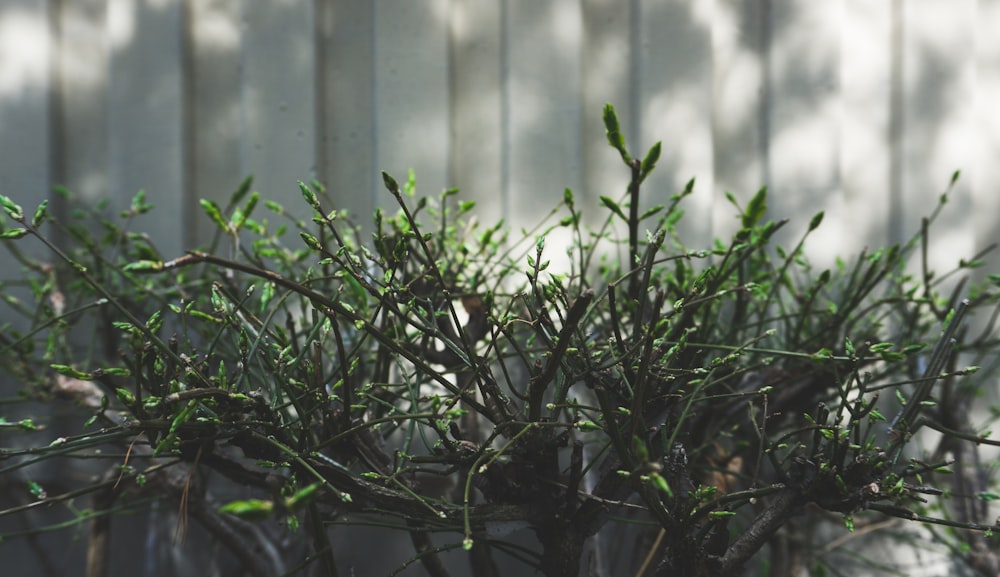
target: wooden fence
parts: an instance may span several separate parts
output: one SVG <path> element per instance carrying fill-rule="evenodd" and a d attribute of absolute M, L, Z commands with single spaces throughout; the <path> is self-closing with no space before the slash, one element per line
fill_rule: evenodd
<path fill-rule="evenodd" d="M 771 215 L 794 217 L 800 231 L 815 210 L 828 211 L 811 252 L 821 259 L 902 238 L 913 232 L 957 169 L 963 171 L 938 234 L 936 259 L 967 255 L 997 239 L 1000 173 L 1000 34 L 999 0 L 6 0 L 0 4 L 0 192 L 30 205 L 61 183 L 88 199 L 108 197 L 121 206 L 143 187 L 158 210 L 140 224 L 174 253 L 205 238 L 208 221 L 199 215 L 197 198 L 224 199 L 245 174 L 256 174 L 256 190 L 291 205 L 298 205 L 296 179 L 325 181 L 340 204 L 359 216 L 389 202 L 378 175 L 383 168 L 400 177 L 413 167 L 423 193 L 457 185 L 479 203 L 483 221 L 504 217 L 521 227 L 558 202 L 567 186 L 596 208 L 598 195 L 619 195 L 628 174 L 604 141 L 600 113 L 605 101 L 616 104 L 630 146 L 639 151 L 663 140 L 661 168 L 646 188 L 646 202 L 662 201 L 696 176 L 698 191 L 688 204 L 687 232 L 695 245 L 735 227 L 723 190 L 745 198 L 765 182 L 771 188 Z"/>

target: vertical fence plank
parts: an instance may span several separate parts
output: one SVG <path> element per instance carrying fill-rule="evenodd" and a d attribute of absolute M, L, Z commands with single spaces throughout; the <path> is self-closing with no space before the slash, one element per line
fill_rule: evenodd
<path fill-rule="evenodd" d="M 38 205 L 50 197 L 51 181 L 51 138 L 50 101 L 52 42 L 48 18 L 50 3 L 25 0 L 0 4 L 0 193 L 20 205 L 29 218 Z M 24 266 L 5 249 L 0 249 L 0 282 L 17 281 Z M 0 323 L 23 331 L 31 325 L 32 319 L 23 317 L 3 302 L 0 306 Z M 30 257 L 48 260 L 50 253 L 32 238 L 24 238 L 16 246 Z M 34 298 L 24 285 L 3 285 L 2 291 L 29 304 Z M 12 394 L 6 375 L 0 374 L 0 386 L 3 394 Z M 19 226 L 0 211 L 0 218 L 6 228 L 15 228 Z"/>
<path fill-rule="evenodd" d="M 645 183 L 645 205 L 667 204 L 671 196 L 681 191 L 691 178 L 696 178 L 695 194 L 684 201 L 685 217 L 679 227 L 682 238 L 694 248 L 708 246 L 711 241 L 711 209 L 714 186 L 712 130 L 713 73 L 712 62 L 712 0 L 645 0 L 640 2 L 639 31 L 640 42 L 638 86 L 641 112 L 637 155 L 643 155 L 654 142 L 663 141 L 662 155 L 657 170 Z"/>
<path fill-rule="evenodd" d="M 407 0 L 377 0 L 375 4 L 376 70 L 375 74 L 376 154 L 378 170 L 387 170 L 401 183 L 405 181 L 408 169 L 415 169 L 419 194 L 436 195 L 447 186 L 449 137 L 448 58 L 447 48 L 448 28 L 447 2 L 442 0 L 414 3 Z M 380 206 L 392 207 L 395 203 L 386 191 L 377 196 Z M 376 186 L 381 189 L 380 177 Z"/>
<path fill-rule="evenodd" d="M 640 136 L 635 120 L 640 112 L 632 109 L 634 92 L 631 87 L 635 72 L 636 54 L 633 44 L 637 44 L 632 29 L 638 22 L 635 2 L 623 2 L 615 0 L 584 0 L 583 5 L 584 40 L 583 45 L 583 100 L 582 104 L 583 178 L 582 202 L 586 202 L 587 212 L 593 212 L 601 195 L 618 198 L 627 187 L 629 171 L 623 164 L 618 153 L 607 145 L 602 117 L 603 106 L 608 102 L 614 105 L 628 147 L 636 154 L 640 153 L 637 143 Z"/>
<path fill-rule="evenodd" d="M 978 130 L 975 158 L 975 170 L 971 180 L 973 192 L 972 220 L 975 232 L 975 250 L 980 251 L 995 243 L 1000 242 L 1000 227 L 997 222 L 1000 217 L 1000 127 L 1000 117 L 996 110 L 996 105 L 1000 100 L 1000 36 L 996 32 L 996 23 L 1000 21 L 1000 0 L 980 0 L 976 17 L 976 117 L 974 123 Z M 977 277 L 983 281 L 986 274 L 1000 274 L 1000 250 L 995 250 L 985 258 L 986 265 L 977 271 Z"/>
<path fill-rule="evenodd" d="M 502 188 L 502 89 L 501 78 L 502 44 L 501 33 L 502 11 L 501 2 L 472 3 L 468 2 L 454 2 L 451 9 L 450 32 L 450 90 L 452 135 L 450 184 L 462 188 L 462 198 L 476 200 L 476 213 L 483 225 L 490 226 L 503 217 Z"/>
<path fill-rule="evenodd" d="M 50 74 L 52 42 L 48 19 L 49 3 L 25 0 L 0 3 L 0 194 L 9 197 L 21 206 L 29 218 L 39 203 L 49 197 L 50 181 Z M 58 565 L 27 547 L 8 546 L 4 548 L 4 565 L 8 574 L 44 574 Z M 30 309 L 34 300 L 28 288 L 18 281 L 24 267 L 5 249 L 0 251 L 0 280 L 4 297 L 17 297 Z M 4 419 L 13 422 L 29 417 L 45 426 L 49 435 L 54 428 L 62 432 L 48 407 L 37 405 L 6 404 L 3 411 Z M 27 511 L 21 520 L 5 516 L 0 519 L 0 532 L 17 532 L 28 526 L 40 526 L 57 522 L 57 516 L 44 511 Z M 20 314 L 5 301 L 0 306 L 0 326 L 26 332 L 33 324 L 33 319 Z M 43 465 L 25 469 L 21 474 L 45 486 L 56 479 L 53 469 Z M 22 505 L 15 486 L 25 481 L 5 478 L 8 488 L 0 498 L 0 509 Z M 0 394 L 5 398 L 16 398 L 22 386 L 14 377 L 0 370 Z M 48 260 L 48 252 L 32 239 L 26 238 L 18 242 L 17 247 L 32 257 Z M 71 551 L 69 535 L 59 534 L 45 541 L 48 550 Z M 20 438 L 5 435 L 4 444 L 10 448 L 25 443 Z M 18 226 L 5 216 L 0 216 L 7 229 Z"/>
<path fill-rule="evenodd" d="M 956 264 L 959 258 L 968 258 L 973 252 L 972 226 L 967 226 L 971 219 L 971 181 L 969 172 L 975 159 L 973 118 L 975 88 L 974 59 L 975 0 L 904 0 L 903 60 L 902 161 L 902 206 L 893 207 L 904 215 L 903 228 L 910 234 L 918 228 L 920 217 L 927 216 L 956 170 L 966 170 L 965 178 L 960 179 L 950 195 L 949 205 L 931 232 L 929 259 L 931 266 L 943 272 Z"/>
<path fill-rule="evenodd" d="M 582 187 L 581 83 L 582 25 L 581 6 L 577 0 L 556 0 L 544 3 L 531 0 L 508 0 L 504 21 L 505 37 L 505 88 L 504 99 L 505 121 L 506 202 L 505 211 L 517 231 L 519 227 L 531 227 L 559 203 L 566 187 L 578 192 Z M 550 236 L 548 255 L 558 260 L 571 239 L 565 229 L 556 229 Z M 556 268 L 563 267 L 557 260 Z"/>
<path fill-rule="evenodd" d="M 377 168 L 374 156 L 375 133 L 374 128 L 374 9 L 371 0 L 323 0 L 320 10 L 319 62 L 317 67 L 320 99 L 318 110 L 322 112 L 318 122 L 322 130 L 322 165 L 320 175 L 339 209 L 346 209 L 355 223 L 369 230 L 375 205 Z"/>
<path fill-rule="evenodd" d="M 154 211 L 133 221 L 130 228 L 149 233 L 167 259 L 176 256 L 183 248 L 185 214 L 183 144 L 183 99 L 181 6 L 179 0 L 169 0 L 153 4 L 134 0 L 112 0 L 108 5 L 111 62 L 108 97 L 109 155 L 108 180 L 114 208 L 125 209 L 139 189 L 147 191 L 147 201 L 156 207 Z"/>
<path fill-rule="evenodd" d="M 242 91 L 243 126 L 244 134 L 242 153 L 244 172 L 255 174 L 255 186 L 264 196 L 281 200 L 296 215 L 308 214 L 299 194 L 296 181 L 309 181 L 317 175 L 316 128 L 314 17 L 313 3 L 306 0 L 290 0 L 282 2 L 267 0 L 247 0 L 243 5 L 244 33 L 242 39 L 243 76 Z"/>
<path fill-rule="evenodd" d="M 826 267 L 839 255 L 842 238 L 839 220 L 843 214 L 843 199 L 840 176 L 840 80 L 839 39 L 842 2 L 797 2 L 793 0 L 772 0 L 768 80 L 769 118 L 767 179 L 770 190 L 769 201 L 771 217 L 794 219 L 777 241 L 790 249 L 806 229 L 812 215 L 821 209 L 826 211 L 827 222 L 811 236 L 807 252 L 817 266 Z"/>
<path fill-rule="evenodd" d="M 765 183 L 764 116 L 766 48 L 769 13 L 766 9 L 767 0 L 716 0 L 712 36 L 714 82 L 712 103 L 713 107 L 713 146 L 715 187 L 712 206 L 712 235 L 727 240 L 739 229 L 739 223 L 735 208 L 723 199 L 723 193 L 730 192 L 740 199 L 747 199 Z"/>
<path fill-rule="evenodd" d="M 50 129 L 50 57 L 51 43 L 48 18 L 49 3 L 29 0 L 17 0 L 4 3 L 0 8 L 0 127 L 0 193 L 12 198 L 27 210 L 33 210 L 38 203 L 49 197 L 50 179 L 49 139 Z"/>
<path fill-rule="evenodd" d="M 105 0 L 81 0 L 58 2 L 54 17 L 58 36 L 55 41 L 57 71 L 55 75 L 56 89 L 53 124 L 54 154 L 53 178 L 55 183 L 68 187 L 76 198 L 90 204 L 106 196 L 108 184 L 106 169 L 108 161 L 107 101 L 108 95 L 108 45 L 106 32 L 107 14 Z"/>
<path fill-rule="evenodd" d="M 864 0 L 846 0 L 840 29 L 842 90 L 841 163 L 844 203 L 845 233 L 838 244 L 845 258 L 867 247 L 874 248 L 884 246 L 892 240 L 887 224 L 890 220 L 891 158 L 889 145 L 890 141 L 892 68 L 894 64 L 892 55 L 893 17 L 892 2 L 868 2 Z M 825 226 L 837 227 L 838 223 L 830 221 Z"/>
<path fill-rule="evenodd" d="M 187 64 L 187 134 L 186 147 L 190 196 L 187 201 L 185 218 L 189 219 L 189 237 L 185 239 L 188 246 L 203 244 L 211 240 L 217 229 L 200 209 L 199 199 L 211 199 L 225 207 L 231 193 L 243 178 L 240 153 L 240 143 L 242 136 L 240 96 L 241 76 L 240 72 L 241 28 L 239 5 L 227 0 L 201 0 L 188 3 L 186 22 L 189 58 Z"/>

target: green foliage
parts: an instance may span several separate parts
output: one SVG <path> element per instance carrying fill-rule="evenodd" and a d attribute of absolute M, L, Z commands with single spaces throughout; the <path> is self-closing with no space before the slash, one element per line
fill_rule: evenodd
<path fill-rule="evenodd" d="M 222 473 L 217 483 L 247 488 L 251 496 L 205 508 L 209 526 L 227 526 L 229 517 L 285 520 L 291 530 L 303 525 L 311 537 L 314 561 L 335 572 L 324 525 L 336 522 L 376 522 L 409 533 L 418 549 L 411 561 L 437 566 L 429 532 L 451 533 L 455 549 L 468 549 L 477 575 L 495 550 L 551 575 L 575 575 L 586 538 L 613 539 L 609 523 L 651 523 L 660 537 L 639 563 L 686 575 L 736 575 L 808 503 L 811 523 L 823 522 L 818 510 L 835 512 L 850 531 L 874 513 L 988 531 L 993 521 L 932 516 L 926 495 L 935 495 L 943 456 L 913 450 L 914 433 L 926 426 L 957 442 L 993 443 L 952 418 L 980 383 L 955 352 L 976 356 L 973 364 L 996 368 L 995 313 L 980 336 L 965 331 L 964 316 L 998 304 L 996 278 L 962 299 L 963 284 L 942 296 L 945 275 L 907 273 L 906 261 L 926 245 L 927 225 L 911 243 L 863 253 L 817 274 L 804 256 L 805 236 L 790 250 L 770 244 L 785 222 L 769 220 L 765 187 L 743 208 L 732 194 L 743 228 L 707 247 L 687 247 L 675 230 L 695 181 L 664 204 L 639 213 L 640 186 L 660 158 L 659 143 L 641 161 L 629 154 L 612 106 L 603 110 L 608 139 L 631 174 L 624 198 L 600 197 L 607 222 L 596 231 L 587 230 L 572 191 L 565 190 L 559 219 L 512 239 L 501 224 L 482 230 L 465 218 L 474 205 L 453 199 L 454 191 L 417 199 L 412 173 L 403 187 L 385 172 L 382 180 L 399 207 L 375 211 L 369 238 L 329 202 L 318 183 L 298 183 L 311 218 L 297 221 L 279 204 L 260 200 L 248 177 L 224 206 L 202 200 L 201 207 L 219 231 L 211 246 L 182 255 L 161 255 L 146 237 L 126 230 L 130 217 L 152 209 L 141 192 L 117 221 L 92 212 L 62 223 L 40 205 L 30 220 L 12 199 L 0 197 L 3 210 L 15 226 L 0 232 L 22 263 L 32 302 L 6 301 L 25 322 L 4 327 L 0 364 L 22 387 L 20 400 L 35 411 L 57 398 L 72 398 L 89 417 L 80 433 L 49 445 L 36 442 L 39 419 L 2 424 L 30 436 L 4 450 L 3 476 L 69 456 L 107 457 L 119 509 L 107 505 L 91 514 L 146 507 L 167 498 L 187 506 L 192 479 L 203 470 Z M 561 226 L 575 239 L 564 271 L 551 264 L 547 233 Z M 525 551 L 491 535 L 520 522 L 536 530 L 540 547 Z M 50 247 L 57 265 L 26 257 L 12 240 L 31 235 Z M 31 491 L 45 503 L 72 502 L 88 492 L 104 496 L 112 483 L 99 483 L 59 495 Z M 983 502 L 995 499 L 995 488 L 983 486 L 972 491 Z M 72 241 L 69 253 L 54 243 L 52 228 Z M 616 238 L 612 220 L 626 224 L 628 239 Z M 810 220 L 806 236 L 822 224 L 822 211 Z M 619 559 L 628 575 L 640 568 Z M 971 269 L 981 254 L 959 263 Z M 79 327 L 95 337 L 79 341 Z"/>

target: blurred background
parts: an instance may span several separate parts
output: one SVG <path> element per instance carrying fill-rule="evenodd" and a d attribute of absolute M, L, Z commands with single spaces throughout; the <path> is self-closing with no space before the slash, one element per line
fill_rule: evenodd
<path fill-rule="evenodd" d="M 765 183 L 770 188 L 769 216 L 794 219 L 782 239 L 797 238 L 816 211 L 826 210 L 826 219 L 808 248 L 810 256 L 827 267 L 835 257 L 910 238 L 958 170 L 962 174 L 932 238 L 931 263 L 945 269 L 1000 239 L 1000 0 L 26 0 L 0 0 L 0 192 L 31 210 L 60 184 L 88 203 L 109 199 L 113 208 L 126 208 L 140 188 L 156 208 L 131 226 L 151 234 L 167 258 L 207 241 L 213 228 L 196 201 L 205 197 L 223 204 L 245 175 L 255 174 L 254 190 L 304 214 L 296 181 L 315 179 L 325 184 L 336 203 L 366 225 L 375 206 L 392 206 L 378 172 L 385 169 L 402 181 L 412 167 L 422 195 L 458 186 L 486 225 L 503 218 L 515 229 L 532 226 L 560 201 L 567 186 L 596 221 L 600 195 L 619 197 L 629 173 L 605 142 L 601 111 L 606 101 L 615 104 L 629 148 L 639 157 L 658 140 L 664 144 L 660 165 L 644 187 L 644 204 L 663 203 L 693 177 L 697 182 L 681 229 L 690 247 L 699 248 L 737 229 L 734 209 L 723 197 L 728 190 L 744 201 Z M 16 278 L 19 264 L 1 254 L 0 278 Z M 1000 270 L 1000 258 L 990 255 L 988 272 Z"/>
<path fill-rule="evenodd" d="M 996 239 L 1000 176 L 1000 36 L 1000 0 L 492 0 L 2 0 L 0 9 L 0 191 L 27 206 L 49 196 L 52 185 L 64 185 L 86 199 L 108 198 L 122 207 L 142 188 L 157 208 L 142 224 L 171 255 L 204 241 L 211 226 L 198 207 L 198 198 L 225 199 L 245 175 L 253 173 L 262 196 L 300 207 L 296 179 L 323 181 L 339 204 L 367 224 L 373 207 L 390 203 L 378 175 L 384 169 L 404 180 L 408 168 L 416 171 L 419 192 L 431 195 L 453 185 L 478 202 L 480 220 L 525 226 L 559 202 L 567 186 L 593 207 L 601 194 L 618 197 L 628 173 L 604 140 L 600 109 L 607 101 L 616 105 L 629 146 L 641 155 L 656 141 L 663 141 L 663 160 L 644 192 L 645 203 L 661 202 L 696 176 L 696 193 L 687 204 L 687 234 L 693 247 L 736 227 L 724 190 L 745 199 L 764 183 L 771 189 L 771 215 L 795 219 L 788 235 L 803 230 L 814 211 L 827 210 L 827 219 L 810 251 L 819 260 L 903 239 L 914 232 L 956 170 L 963 172 L 937 236 L 935 259 L 966 256 Z"/>

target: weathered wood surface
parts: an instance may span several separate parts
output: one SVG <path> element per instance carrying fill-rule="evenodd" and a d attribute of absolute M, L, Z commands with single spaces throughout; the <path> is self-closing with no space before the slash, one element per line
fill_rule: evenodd
<path fill-rule="evenodd" d="M 171 253 L 205 240 L 211 229 L 196 205 L 199 198 L 223 200 L 244 175 L 253 173 L 259 191 L 292 207 L 299 206 L 296 179 L 326 182 L 336 202 L 367 224 L 372 207 L 390 203 L 377 172 L 387 169 L 401 179 L 413 167 L 423 193 L 458 185 L 466 197 L 479 200 L 482 221 L 504 218 L 515 228 L 529 225 L 560 199 L 566 186 L 594 208 L 598 196 L 620 194 L 626 174 L 612 151 L 604 146 L 599 112 L 605 101 L 616 104 L 630 146 L 641 152 L 660 139 L 664 152 L 659 171 L 648 183 L 645 203 L 662 202 L 695 176 L 698 183 L 683 230 L 696 246 L 735 227 L 724 190 L 744 199 L 765 182 L 772 191 L 771 214 L 796 219 L 786 235 L 790 242 L 817 209 L 829 212 L 811 252 L 819 260 L 908 237 L 957 169 L 963 172 L 932 257 L 943 264 L 995 241 L 1000 173 L 993 167 L 1000 131 L 993 109 L 1000 73 L 992 24 L 998 20 L 996 0 L 923 1 L 667 0 L 568 0 L 471 3 L 455 0 L 222 1 L 140 0 L 21 1 L 0 4 L 0 185 L 3 193 L 29 206 L 48 196 L 55 183 L 67 186 L 88 200 L 104 196 L 123 207 L 140 187 L 148 191 L 159 215 L 136 222 Z"/>

